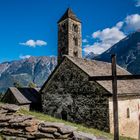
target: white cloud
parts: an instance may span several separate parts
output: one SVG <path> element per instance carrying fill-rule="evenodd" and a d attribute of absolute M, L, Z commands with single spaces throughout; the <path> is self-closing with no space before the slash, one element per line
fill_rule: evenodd
<path fill-rule="evenodd" d="M 140 0 L 135 0 L 136 2 L 135 6 L 138 7 L 140 7 Z"/>
<path fill-rule="evenodd" d="M 121 29 L 124 23 L 125 22 L 121 21 L 117 23 L 116 26 L 118 29 Z"/>
<path fill-rule="evenodd" d="M 88 45 L 84 46 L 83 52 L 84 51 L 86 55 L 92 52 L 95 54 L 99 54 L 103 52 L 104 50 L 104 48 L 100 46 L 102 45 L 99 43 L 95 43 L 92 45 Z"/>
<path fill-rule="evenodd" d="M 36 46 L 46 46 L 47 44 L 48 43 L 42 40 L 37 40 L 36 42 Z"/>
<path fill-rule="evenodd" d="M 19 57 L 20 59 L 24 59 L 29 58 L 32 56 L 30 55 L 22 55 L 22 53 Z"/>
<path fill-rule="evenodd" d="M 110 43 L 108 44 L 114 44 L 112 43 L 116 42 L 121 39 L 125 37 L 124 33 L 121 31 L 116 27 L 111 27 L 113 28 L 107 28 L 101 31 L 100 30 L 96 32 L 95 32 L 92 34 L 93 38 L 98 39 L 101 41 L 106 42 Z"/>
<path fill-rule="evenodd" d="M 124 24 L 125 22 L 124 29 L 129 32 L 138 30 L 139 28 L 140 30 L 140 15 L 138 14 L 134 14 L 132 15 L 128 15 L 125 19 Z"/>
<path fill-rule="evenodd" d="M 88 43 L 88 40 L 87 39 L 83 39 L 82 42 L 84 43 Z"/>
<path fill-rule="evenodd" d="M 86 54 L 91 53 L 89 52 L 93 52 L 95 54 L 100 54 L 111 47 L 112 46 L 119 41 L 125 37 L 125 34 L 121 31 L 119 30 L 120 26 L 119 24 L 119 29 L 117 24 L 115 27 L 103 29 L 104 30 L 99 30 L 93 33 L 92 36 L 93 38 L 97 40 L 97 42 L 95 42 L 91 45 L 88 45 L 83 48 L 85 49 L 83 49 Z"/>
<path fill-rule="evenodd" d="M 32 40 L 29 40 L 24 43 L 18 43 L 21 45 L 27 46 L 35 48 L 37 46 L 46 46 L 47 44 L 48 43 L 42 40 L 35 40 L 37 41 L 30 39 Z"/>
<path fill-rule="evenodd" d="M 138 14 L 131 14 L 133 15 L 128 15 L 124 20 L 117 23 L 114 27 L 110 28 L 106 28 L 102 30 L 99 30 L 95 32 L 92 34 L 92 38 L 96 40 L 95 41 L 93 44 L 89 44 L 85 46 L 84 47 L 83 52 L 84 50 L 85 54 L 87 54 L 91 52 L 93 52 L 95 54 L 100 54 L 107 50 L 108 49 L 116 43 L 118 42 L 126 36 L 126 34 L 128 34 L 137 30 L 140 29 L 140 15 Z M 139 1 L 140 3 L 140 0 Z"/>

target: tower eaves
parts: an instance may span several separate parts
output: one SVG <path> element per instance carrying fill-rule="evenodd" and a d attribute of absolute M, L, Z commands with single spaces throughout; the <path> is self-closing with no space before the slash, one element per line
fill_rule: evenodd
<path fill-rule="evenodd" d="M 76 21 L 81 22 L 73 12 L 69 7 L 64 14 L 57 23 L 59 23 L 64 20 L 68 18 L 72 18 L 71 19 Z"/>

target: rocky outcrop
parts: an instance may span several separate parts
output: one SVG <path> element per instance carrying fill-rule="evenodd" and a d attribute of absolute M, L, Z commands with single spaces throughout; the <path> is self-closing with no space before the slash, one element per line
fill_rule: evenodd
<path fill-rule="evenodd" d="M 3 138 L 3 139 L 7 140 L 12 138 L 13 139 L 17 140 L 36 139 L 52 140 L 53 139 L 58 140 L 56 139 L 63 140 L 61 139 L 74 140 L 81 140 L 79 139 L 88 140 L 105 140 L 105 138 L 98 138 L 92 135 L 86 134 L 81 132 L 77 132 L 77 127 L 67 126 L 63 123 L 47 122 L 45 122 L 37 120 L 34 116 L 26 115 L 18 113 L 18 111 L 20 108 L 19 106 L 6 104 L 4 105 L 0 105 L 0 132 Z"/>

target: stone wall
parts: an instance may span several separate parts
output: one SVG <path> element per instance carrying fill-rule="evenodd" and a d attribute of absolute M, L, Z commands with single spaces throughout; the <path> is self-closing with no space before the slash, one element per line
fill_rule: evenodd
<path fill-rule="evenodd" d="M 67 19 L 63 21 L 58 24 L 58 59 L 57 57 L 58 61 L 58 64 L 62 61 L 63 55 L 68 55 L 68 19 Z"/>
<path fill-rule="evenodd" d="M 62 21 L 58 24 L 58 62 L 59 64 L 62 60 L 64 54 L 65 55 L 73 56 L 81 58 L 82 56 L 82 47 L 81 49 L 82 44 L 81 29 L 81 23 L 76 21 L 69 18 Z M 77 29 L 75 32 L 74 27 L 75 25 L 77 28 Z M 76 39 L 76 44 L 75 42 Z"/>
<path fill-rule="evenodd" d="M 69 33 L 68 38 L 69 41 L 68 44 L 69 42 L 68 47 L 68 51 L 69 49 L 68 55 L 71 56 L 82 58 L 82 42 L 81 27 L 81 23 L 73 20 L 72 19 L 68 19 L 69 24 L 68 35 Z M 74 31 L 73 28 L 74 25 L 77 25 L 78 29 L 77 27 L 77 32 Z M 75 37 L 77 40 L 77 45 L 75 45 L 74 40 Z M 77 56 L 74 56 L 74 52 L 77 52 Z"/>
<path fill-rule="evenodd" d="M 20 108 L 19 106 L 10 104 L 3 104 L 5 105 L 0 104 L 0 139 L 7 140 L 30 140 L 28 139 L 37 140 L 58 140 L 56 139 L 62 140 L 64 139 L 67 140 L 107 140 L 107 138 L 103 137 L 96 137 L 90 134 L 85 133 L 77 131 L 76 132 L 77 128 L 75 127 L 69 126 L 62 123 L 52 122 L 46 122 L 38 120 L 33 116 L 26 115 L 22 114 L 19 114 L 18 112 Z"/>
<path fill-rule="evenodd" d="M 109 104 L 108 97 L 104 94 L 107 94 L 107 92 L 95 82 L 90 82 L 89 83 L 87 74 L 85 73 L 75 65 L 69 60 L 66 58 L 55 72 L 42 91 L 42 98 L 43 112 L 55 117 L 64 119 L 65 120 L 82 124 L 102 130 L 109 131 L 109 107 L 108 102 Z"/>
<path fill-rule="evenodd" d="M 120 135 L 129 137 L 136 138 L 137 140 L 138 136 L 139 128 L 139 123 L 138 116 L 140 109 L 138 112 L 138 103 L 140 106 L 140 99 L 136 97 L 134 98 L 130 98 L 126 96 L 125 98 L 119 98 L 118 103 L 119 119 L 119 127 Z M 112 100 L 111 98 L 109 103 L 110 117 L 110 130 L 112 134 L 113 132 L 113 107 Z"/>

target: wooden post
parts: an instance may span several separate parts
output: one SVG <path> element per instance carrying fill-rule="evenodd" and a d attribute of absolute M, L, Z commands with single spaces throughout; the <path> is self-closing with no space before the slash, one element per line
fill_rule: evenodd
<path fill-rule="evenodd" d="M 138 140 L 140 140 L 140 106 L 138 102 L 138 115 L 139 125 L 138 136 Z"/>
<path fill-rule="evenodd" d="M 138 136 L 138 140 L 140 140 L 140 113 L 139 115 L 139 127 Z"/>
<path fill-rule="evenodd" d="M 119 140 L 119 130 L 118 115 L 118 104 L 117 89 L 117 82 L 116 67 L 116 56 L 114 55 L 111 56 L 112 62 L 112 78 L 113 76 L 112 82 L 112 86 L 113 100 L 113 111 L 114 125 L 114 140 Z"/>

